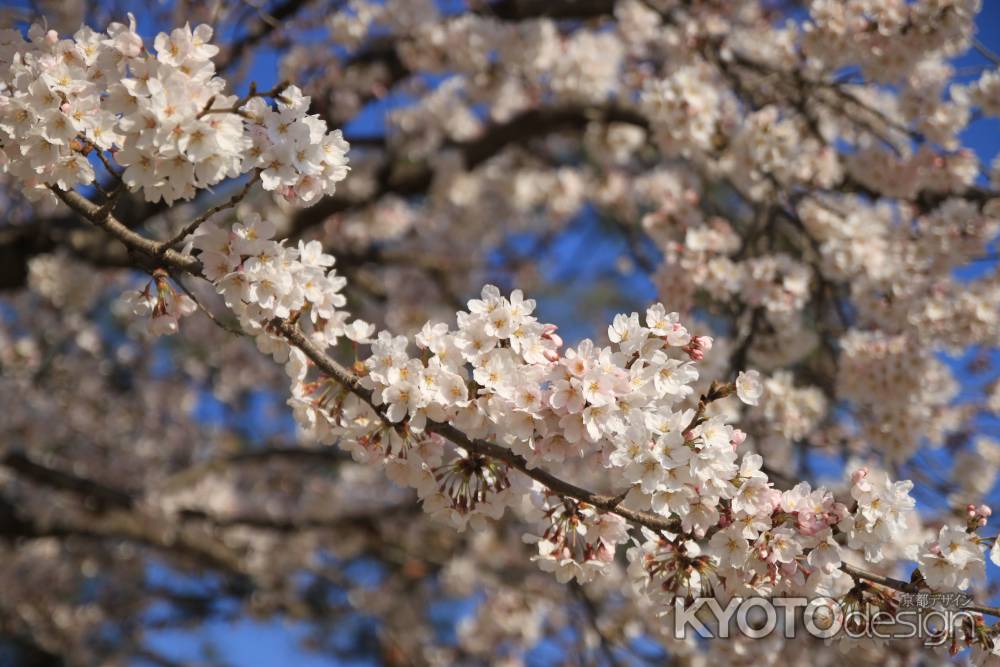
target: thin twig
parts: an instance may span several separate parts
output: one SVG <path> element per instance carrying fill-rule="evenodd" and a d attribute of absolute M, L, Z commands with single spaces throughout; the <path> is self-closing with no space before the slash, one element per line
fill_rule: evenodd
<path fill-rule="evenodd" d="M 1000 67 L 1000 57 L 990 49 L 981 41 L 977 38 L 974 38 L 972 44 L 974 49 L 995 65 Z"/>
<path fill-rule="evenodd" d="M 205 222 L 216 214 L 235 206 L 244 199 L 257 179 L 259 172 L 255 170 L 240 191 L 227 201 L 210 208 L 189 223 L 170 239 L 161 244 L 159 252 L 161 254 L 167 250 L 176 247 L 189 235 L 193 233 Z"/>
<path fill-rule="evenodd" d="M 259 97 L 280 98 L 285 89 L 291 85 L 289 81 L 282 81 L 269 90 L 261 92 L 257 91 L 255 82 L 251 83 L 247 94 L 240 98 L 231 107 L 213 108 L 209 108 L 214 99 L 212 98 L 203 110 L 196 116 L 199 118 L 212 113 L 231 113 L 246 117 L 246 113 L 242 108 L 252 99 Z"/>
<path fill-rule="evenodd" d="M 179 275 L 175 272 L 171 272 L 171 276 L 175 282 L 195 304 L 211 321 L 224 330 L 236 336 L 245 336 L 245 332 L 238 328 L 224 322 L 208 309 L 194 293 L 184 284 Z"/>

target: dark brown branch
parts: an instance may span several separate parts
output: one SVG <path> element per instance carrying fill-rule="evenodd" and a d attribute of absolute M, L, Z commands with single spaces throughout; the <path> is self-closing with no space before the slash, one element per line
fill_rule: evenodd
<path fill-rule="evenodd" d="M 41 521 L 23 517 L 7 501 L 0 503 L 8 509 L 0 508 L 0 539 L 79 538 L 93 540 L 124 540 L 190 559 L 212 568 L 234 575 L 245 581 L 247 576 L 240 558 L 226 546 L 207 535 L 165 523 L 157 517 L 134 511 L 114 511 L 101 514 L 88 514 L 83 518 L 63 518 Z"/>
<path fill-rule="evenodd" d="M 519 114 L 508 121 L 490 126 L 476 139 L 454 144 L 450 147 L 459 151 L 467 168 L 473 169 L 498 154 L 507 147 L 560 131 L 568 130 L 581 131 L 592 121 L 628 123 L 648 128 L 647 120 L 638 112 L 622 107 L 610 106 L 606 107 L 568 107 L 533 109 Z M 387 166 L 380 175 L 376 192 L 370 197 L 359 201 L 340 195 L 325 198 L 313 206 L 302 210 L 292 218 L 291 236 L 295 236 L 335 214 L 374 202 L 386 194 L 414 196 L 426 193 L 433 181 L 433 170 L 429 164 L 408 165 L 405 169 L 397 167 L 395 159 L 390 158 Z"/>
<path fill-rule="evenodd" d="M 615 0 L 501 0 L 488 4 L 487 12 L 499 18 L 506 20 L 522 20 L 536 18 L 567 19 L 585 19 L 596 18 L 612 14 L 615 6 Z"/>
<path fill-rule="evenodd" d="M 374 510 L 328 517 L 306 516 L 272 516 L 260 514 L 249 514 L 229 516 L 216 516 L 195 508 L 181 510 L 180 517 L 186 521 L 203 522 L 215 528 L 245 527 L 288 534 L 304 531 L 340 531 L 353 528 L 357 529 L 372 530 L 380 519 L 392 516 L 401 516 L 417 513 L 418 505 L 412 501 L 374 508 Z"/>
<path fill-rule="evenodd" d="M 171 249 L 161 250 L 161 244 L 145 237 L 129 229 L 106 210 L 74 191 L 63 191 L 53 186 L 52 190 L 67 206 L 93 224 L 103 229 L 126 246 L 130 253 L 140 264 L 143 268 L 148 270 L 164 265 L 189 273 L 200 274 L 201 264 L 197 259 Z"/>
<path fill-rule="evenodd" d="M 77 537 L 93 539 L 123 539 L 166 551 L 188 556 L 211 567 L 244 577 L 245 573 L 240 557 L 223 544 L 207 535 L 198 533 L 159 517 L 139 510 L 131 494 L 108 485 L 44 465 L 19 452 L 11 452 L 4 456 L 0 463 L 33 483 L 73 494 L 85 502 L 83 517 L 68 516 L 42 522 L 24 517 L 8 502 L 0 496 L 0 536 L 10 538 Z"/>
<path fill-rule="evenodd" d="M 33 460 L 24 452 L 10 451 L 0 459 L 0 464 L 17 473 L 22 477 L 38 484 L 74 493 L 82 498 L 88 506 L 92 506 L 97 511 L 112 509 L 131 509 L 134 505 L 134 499 L 129 494 L 88 479 L 44 465 Z"/>

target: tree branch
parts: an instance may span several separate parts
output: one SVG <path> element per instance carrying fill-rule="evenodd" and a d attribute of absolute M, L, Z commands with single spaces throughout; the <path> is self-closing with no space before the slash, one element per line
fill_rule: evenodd
<path fill-rule="evenodd" d="M 622 496 L 598 494 L 575 485 L 539 468 L 532 468 L 523 457 L 492 442 L 471 438 L 450 424 L 428 420 L 426 430 L 439 435 L 470 452 L 501 461 L 531 477 L 559 495 L 572 498 L 607 512 L 616 514 L 633 524 L 657 531 L 681 532 L 680 521 L 641 511 L 621 507 Z M 365 388 L 357 377 L 309 341 L 293 322 L 276 319 L 270 324 L 293 345 L 299 349 L 323 372 L 370 405 L 388 427 L 396 427 L 374 404 L 371 390 Z M 106 214 L 102 218 L 92 221 L 136 252 L 147 255 L 154 251 L 157 244 L 132 232 Z M 852 576 L 907 593 L 915 589 L 911 584 L 842 563 L 841 569 Z M 98 207 L 76 193 L 60 193 L 65 202 L 75 204 L 74 209 L 84 215 L 89 210 L 95 214 Z M 200 267 L 194 259 L 169 251 L 177 256 L 172 259 L 179 268 L 201 278 Z M 1000 617 L 1000 609 L 973 604 L 968 610 Z M 142 541 L 151 537 L 140 531 L 130 532 L 118 528 Z M 705 403 L 712 398 L 710 394 L 699 401 L 699 414 L 703 414 Z M 709 394 L 722 393 L 721 389 L 714 389 Z M 697 422 L 697 414 L 690 427 Z M 0 528 L 4 524 L 0 515 Z"/>

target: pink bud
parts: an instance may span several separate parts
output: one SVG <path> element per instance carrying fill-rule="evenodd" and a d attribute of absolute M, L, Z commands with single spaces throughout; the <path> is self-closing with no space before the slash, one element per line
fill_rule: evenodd
<path fill-rule="evenodd" d="M 690 341 L 682 350 L 687 353 L 690 358 L 694 361 L 701 361 L 704 357 L 704 353 L 711 349 L 713 341 L 711 337 L 705 336 L 695 336 Z"/>
<path fill-rule="evenodd" d="M 992 511 L 990 507 L 982 504 L 979 508 L 979 514 L 985 517 L 989 517 L 992 515 Z"/>
<path fill-rule="evenodd" d="M 863 479 L 868 476 L 868 472 L 867 468 L 861 468 L 852 473 L 852 480 L 853 484 L 857 484 Z"/>
<path fill-rule="evenodd" d="M 981 517 L 977 522 L 979 527 L 983 527 L 987 525 L 988 521 L 985 517 Z"/>
<path fill-rule="evenodd" d="M 559 358 L 559 353 L 555 350 L 544 350 L 543 355 L 548 362 L 554 363 L 558 361 L 560 357 Z"/>

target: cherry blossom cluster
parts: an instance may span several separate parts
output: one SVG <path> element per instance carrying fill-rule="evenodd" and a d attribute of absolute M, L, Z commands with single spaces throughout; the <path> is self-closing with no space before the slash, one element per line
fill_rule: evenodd
<path fill-rule="evenodd" d="M 628 552 L 630 578 L 636 588 L 669 609 L 676 597 L 687 598 L 720 595 L 725 597 L 750 594 L 810 594 L 840 597 L 853 588 L 852 578 L 840 569 L 841 549 L 834 538 L 835 530 L 851 517 L 846 507 L 835 501 L 830 491 L 822 488 L 814 490 L 804 482 L 783 493 L 774 489 L 761 469 L 761 457 L 752 454 L 744 456 L 740 469 L 726 481 L 732 489 L 713 522 L 713 533 L 706 545 L 683 534 L 657 533 L 644 528 L 640 539 Z"/>
<path fill-rule="evenodd" d="M 883 470 L 862 468 L 855 471 L 852 476 L 851 496 L 857 504 L 858 510 L 846 519 L 842 528 L 847 534 L 849 547 L 863 550 L 867 561 L 878 563 L 885 557 L 884 549 L 905 542 L 904 535 L 911 529 L 914 518 L 915 501 L 910 495 L 913 485 L 910 480 L 892 481 Z"/>
<path fill-rule="evenodd" d="M 942 155 L 924 146 L 916 151 L 904 150 L 900 155 L 871 144 L 861 146 L 857 152 L 844 158 L 846 168 L 852 177 L 872 190 L 893 197 L 911 199 L 923 190 L 939 192 L 958 192 L 975 182 L 978 172 L 978 160 L 973 152 L 965 149 L 949 154 Z"/>
<path fill-rule="evenodd" d="M 919 556 L 920 571 L 927 583 L 935 590 L 967 590 L 973 580 L 985 580 L 985 562 L 980 538 L 963 526 L 945 526 L 941 528 L 937 536 L 925 545 Z M 974 505 L 971 512 L 976 513 Z"/>
<path fill-rule="evenodd" d="M 838 385 L 840 395 L 864 408 L 867 419 L 862 423 L 867 436 L 881 444 L 882 450 L 891 461 L 903 461 L 910 457 L 924 438 L 929 436 L 935 441 L 941 441 L 939 424 L 949 413 L 946 409 L 958 391 L 957 383 L 943 363 L 932 357 L 914 355 L 914 346 L 905 335 L 888 336 L 883 332 L 867 332 L 855 330 L 847 333 L 841 340 L 843 350 Z"/>
<path fill-rule="evenodd" d="M 56 32 L 33 25 L 26 41 L 15 31 L 5 36 L 6 57 L 0 58 L 0 164 L 21 182 L 30 194 L 39 196 L 52 186 L 65 190 L 95 182 L 95 154 L 104 162 L 105 168 L 132 190 L 140 190 L 147 201 L 192 199 L 199 190 L 259 168 L 263 187 L 301 204 L 312 204 L 319 195 L 332 193 L 346 174 L 346 144 L 339 130 L 328 133 L 325 121 L 307 113 L 309 102 L 294 85 L 274 91 L 277 110 L 255 94 L 248 99 L 226 94 L 226 81 L 215 75 L 214 57 L 220 49 L 211 44 L 211 26 L 182 27 L 155 37 L 155 53 L 147 50 L 131 16 L 129 24 L 112 23 L 104 34 L 83 27 L 69 39 L 61 39 Z"/>
<path fill-rule="evenodd" d="M 693 411 L 673 408 L 694 392 L 690 384 L 699 377 L 694 365 L 711 347 L 711 338 L 693 336 L 661 304 L 649 308 L 641 325 L 638 314 L 617 316 L 607 332 L 613 346 L 600 348 L 588 340 L 564 351 L 555 327 L 540 323 L 532 315 L 536 303 L 516 291 L 507 298 L 490 285 L 458 315 L 458 330 L 429 322 L 414 339 L 424 358 L 409 356 L 409 339 L 383 332 L 371 343 L 372 353 L 360 368 L 380 415 L 332 378 L 307 379 L 309 364 L 300 350 L 291 347 L 271 329 L 272 319 L 295 317 L 321 349 L 332 347 L 344 334 L 359 342 L 369 342 L 372 329 L 360 320 L 347 326 L 341 279 L 325 270 L 334 260 L 311 244 L 289 249 L 270 239 L 274 229 L 252 214 L 228 230 L 206 225 L 195 239 L 206 273 L 262 349 L 283 360 L 293 381 L 291 400 L 301 427 L 326 443 L 336 440 L 364 460 L 395 459 L 393 476 L 417 488 L 428 510 L 442 513 L 460 526 L 476 516 L 497 517 L 527 489 L 524 474 L 470 452 L 446 455 L 438 438 L 423 436 L 428 421 L 453 424 L 470 437 L 490 439 L 525 457 L 529 465 L 554 463 L 586 456 L 607 456 L 612 467 L 622 468 L 625 479 L 638 485 L 648 504 L 665 516 L 681 513 L 685 529 L 703 535 L 718 517 L 711 507 L 730 487 L 717 479 L 734 470 L 734 448 L 744 437 L 716 418 L 696 420 Z M 608 537 L 573 555 L 605 566 L 615 541 Z M 542 540 L 542 558 L 562 559 L 567 546 Z M 758 380 L 751 376 L 742 380 L 740 393 L 759 396 Z M 576 509 L 566 515 L 549 513 L 550 522 L 580 522 Z M 599 525 L 616 520 L 597 517 Z"/>
<path fill-rule="evenodd" d="M 418 359 L 408 356 L 409 340 L 382 332 L 373 343 L 364 378 L 389 423 L 405 423 L 404 432 L 423 432 L 429 420 L 452 423 L 471 437 L 493 440 L 524 456 L 530 465 L 548 465 L 596 455 L 606 459 L 610 468 L 621 468 L 622 479 L 635 485 L 642 504 L 665 516 L 680 515 L 685 530 L 703 535 L 719 519 L 713 505 L 732 488 L 725 475 L 736 471 L 734 445 L 742 441 L 742 435 L 716 418 L 694 424 L 694 411 L 673 408 L 694 392 L 690 385 L 698 376 L 694 365 L 712 345 L 709 338 L 691 336 L 675 316 L 660 305 L 649 308 L 641 325 L 638 314 L 617 316 L 607 332 L 612 346 L 600 348 L 588 340 L 564 351 L 554 326 L 541 324 L 531 315 L 536 304 L 516 291 L 508 298 L 489 286 L 458 315 L 458 331 L 450 331 L 445 324 L 426 325 L 414 341 L 431 356 Z M 326 440 L 341 439 L 342 447 L 376 448 L 377 455 L 404 458 L 410 479 L 431 511 L 440 511 L 460 527 L 477 514 L 495 518 L 526 490 L 524 475 L 473 456 L 462 456 L 440 466 L 441 448 L 418 438 L 415 448 L 376 418 L 360 418 L 343 391 L 330 410 L 315 400 L 303 425 L 334 422 L 322 431 Z M 617 520 L 567 499 L 541 510 L 549 525 L 538 539 L 540 561 L 564 578 L 575 577 L 585 581 L 606 567 L 614 550 Z M 742 391 L 751 396 L 760 391 L 751 377 Z M 346 420 L 363 434 L 345 432 Z M 307 392 L 293 388 L 296 397 Z"/>
<path fill-rule="evenodd" d="M 528 514 L 547 527 L 541 536 L 527 534 L 524 538 L 525 542 L 537 544 L 538 554 L 533 557 L 543 571 L 552 572 L 561 584 L 575 579 L 581 583 L 592 582 L 596 576 L 607 574 L 608 567 L 615 557 L 617 546 L 629 541 L 629 527 L 625 519 L 617 515 L 599 511 L 585 503 L 559 497 L 543 489 L 536 489 L 531 496 L 534 512 Z"/>
<path fill-rule="evenodd" d="M 198 249 L 205 277 L 214 282 L 228 307 L 236 314 L 244 331 L 256 337 L 258 347 L 283 362 L 288 358 L 288 346 L 268 328 L 274 318 L 287 318 L 294 313 L 319 346 L 334 345 L 341 336 L 348 335 L 364 341 L 368 325 L 360 321 L 347 325 L 347 311 L 340 310 L 347 302 L 340 292 L 347 281 L 336 273 L 334 256 L 324 253 L 318 241 L 300 242 L 297 247 L 289 247 L 273 239 L 274 225 L 255 213 L 246 213 L 240 221 L 227 228 L 210 223 L 201 227 L 193 241 L 193 247 Z"/>
<path fill-rule="evenodd" d="M 827 189 L 841 181 L 843 168 L 837 154 L 822 139 L 809 132 L 807 118 L 785 111 L 774 105 L 769 105 L 746 118 L 733 142 L 732 153 L 726 167 L 731 170 L 731 178 L 747 195 L 758 198 L 774 191 L 776 185 L 787 187 L 807 185 Z"/>
<path fill-rule="evenodd" d="M 710 152 L 724 114 L 729 117 L 736 112 L 732 99 L 727 98 L 707 65 L 684 65 L 663 79 L 648 81 L 642 92 L 641 103 L 644 113 L 652 120 L 655 135 L 662 149 L 669 154 L 682 154 L 693 149 L 701 153 Z"/>
<path fill-rule="evenodd" d="M 758 409 L 749 412 L 748 418 L 753 420 L 764 436 L 759 445 L 760 451 L 766 455 L 771 466 L 777 469 L 785 469 L 785 464 L 793 459 L 792 452 L 793 444 L 801 442 L 815 432 L 828 413 L 827 399 L 819 389 L 813 386 L 797 386 L 791 372 L 782 370 L 775 372 L 764 380 L 762 384 L 764 397 Z"/>
<path fill-rule="evenodd" d="M 243 164 L 244 171 L 250 168 L 260 169 L 261 182 L 265 190 L 277 192 L 290 201 L 300 205 L 314 204 L 321 196 L 334 194 L 337 183 L 347 176 L 347 151 L 349 147 L 340 130 L 328 132 L 326 122 L 315 114 L 308 114 L 310 98 L 302 95 L 296 86 L 288 86 L 277 98 L 277 109 L 273 108 L 259 97 L 251 99 L 240 111 L 253 122 L 248 129 L 252 143 L 248 148 L 248 157 Z"/>
<path fill-rule="evenodd" d="M 325 443 L 338 443 L 359 461 L 383 466 L 393 481 L 416 489 L 427 511 L 460 528 L 499 519 L 509 507 L 541 527 L 524 538 L 539 549 L 535 561 L 562 580 L 587 582 L 607 573 L 617 547 L 631 539 L 625 517 L 554 491 L 503 461 L 446 441 L 434 425 L 449 424 L 474 441 L 490 441 L 523 457 L 528 467 L 596 460 L 628 486 L 618 502 L 631 510 L 648 510 L 672 524 L 669 531 L 644 530 L 628 554 L 633 585 L 666 609 L 676 596 L 747 593 L 845 595 L 854 588 L 854 579 L 841 569 L 843 546 L 834 538 L 845 534 L 849 548 L 864 550 L 866 561 L 876 563 L 912 529 L 915 514 L 910 482 L 892 482 L 882 470 L 860 469 L 853 474 L 852 509 L 837 501 L 829 490 L 801 483 L 786 491 L 776 490 L 763 469 L 763 457 L 745 449 L 746 436 L 720 416 L 689 408 L 698 374 L 697 365 L 712 348 L 711 338 L 691 335 L 674 314 L 657 303 L 644 314 L 617 315 L 608 328 L 608 347 L 587 340 L 567 348 L 553 327 L 534 318 L 535 303 L 516 290 L 508 297 L 489 285 L 457 315 L 458 329 L 428 322 L 413 340 L 379 331 L 359 320 L 349 325 L 341 290 L 345 282 L 329 270 L 334 258 L 307 244 L 293 250 L 271 239 L 275 230 L 253 213 L 227 230 L 211 224 L 194 240 L 207 272 L 259 346 L 284 362 L 292 384 L 292 404 L 300 429 Z M 766 382 L 755 371 L 740 373 L 733 385 L 713 385 L 704 404 L 735 393 L 744 404 L 789 415 L 768 414 L 768 421 L 788 422 L 782 435 L 792 441 L 811 431 L 810 418 L 795 411 L 790 376 L 779 374 Z M 320 349 L 333 348 L 342 336 L 371 347 L 371 355 L 351 368 L 371 398 L 352 392 L 344 377 L 330 377 L 273 329 L 275 319 L 296 319 Z M 926 581 L 936 588 L 967 588 L 969 581 L 982 578 L 983 558 L 954 536 L 945 532 L 911 556 L 931 570 Z M 976 509 L 974 529 L 984 522 Z"/>
<path fill-rule="evenodd" d="M 1000 443 L 984 436 L 980 436 L 975 439 L 974 446 L 956 454 L 950 478 L 955 487 L 948 500 L 956 506 L 984 497 L 991 490 L 995 479 L 1000 470 Z"/>
<path fill-rule="evenodd" d="M 971 38 L 974 17 L 981 7 L 981 0 L 924 0 L 912 3 L 901 0 L 850 0 L 843 2 L 836 0 L 814 0 L 809 3 L 810 19 L 804 26 L 805 36 L 803 43 L 808 55 L 830 68 L 856 64 L 862 67 L 867 77 L 880 81 L 895 81 L 927 53 L 945 49 L 955 52 Z"/>
<path fill-rule="evenodd" d="M 100 290 L 100 280 L 86 264 L 72 257 L 65 250 L 51 254 L 41 255 L 32 259 L 28 268 L 28 279 L 32 289 L 58 307 L 72 313 L 82 314 L 87 312 L 98 298 Z"/>

